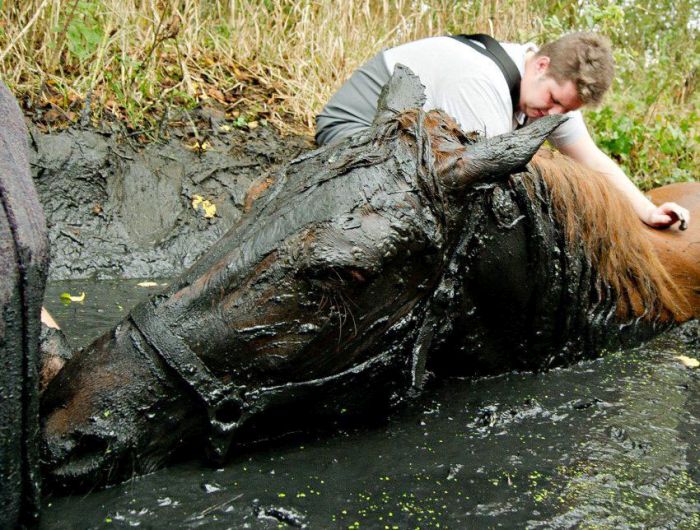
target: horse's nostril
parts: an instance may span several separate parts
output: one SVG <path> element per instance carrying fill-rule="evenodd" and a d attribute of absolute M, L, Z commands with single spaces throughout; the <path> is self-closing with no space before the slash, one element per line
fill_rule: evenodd
<path fill-rule="evenodd" d="M 110 438 L 104 438 L 96 434 L 75 432 L 68 436 L 50 438 L 45 441 L 44 482 L 48 490 L 82 490 L 87 487 L 93 487 L 100 476 L 100 470 L 105 469 L 106 463 L 111 460 Z"/>
<path fill-rule="evenodd" d="M 82 434 L 78 433 L 70 437 L 62 437 L 48 438 L 45 443 L 44 447 L 46 463 L 52 465 L 62 465 L 72 461 L 81 460 L 87 458 L 93 458 L 97 456 L 102 456 L 110 452 L 110 445 L 109 441 L 94 434 Z"/>
<path fill-rule="evenodd" d="M 102 455 L 109 452 L 109 441 L 95 434 L 83 434 L 73 445 L 73 453 L 81 456 L 82 457 L 87 456 Z"/>
<path fill-rule="evenodd" d="M 234 401 L 229 402 L 224 404 L 215 412 L 215 419 L 220 422 L 226 424 L 231 424 L 236 422 L 240 419 L 242 412 L 240 404 Z"/>

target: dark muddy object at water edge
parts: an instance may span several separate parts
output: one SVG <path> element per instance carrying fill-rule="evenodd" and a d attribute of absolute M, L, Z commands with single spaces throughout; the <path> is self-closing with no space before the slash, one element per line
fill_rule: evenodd
<path fill-rule="evenodd" d="M 27 131 L 18 106 L 5 85 L 0 82 L 0 114 L 3 118 L 3 124 L 0 128 L 0 291 L 0 358 L 2 362 L 0 373 L 0 527 L 5 528 L 31 524 L 37 520 L 39 508 L 39 448 L 38 380 L 40 323 L 39 317 L 48 265 L 48 243 L 43 212 L 31 179 L 28 161 Z"/>

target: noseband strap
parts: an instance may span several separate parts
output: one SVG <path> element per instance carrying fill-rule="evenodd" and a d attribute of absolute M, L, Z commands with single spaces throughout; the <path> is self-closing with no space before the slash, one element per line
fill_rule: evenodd
<path fill-rule="evenodd" d="M 151 301 L 138 305 L 132 312 L 130 318 L 147 342 L 200 400 L 206 407 L 210 429 L 208 439 L 214 458 L 221 461 L 226 455 L 234 433 L 239 424 L 245 404 L 242 398 L 243 388 L 234 384 L 227 384 L 220 381 L 182 339 L 176 336 L 156 313 Z"/>

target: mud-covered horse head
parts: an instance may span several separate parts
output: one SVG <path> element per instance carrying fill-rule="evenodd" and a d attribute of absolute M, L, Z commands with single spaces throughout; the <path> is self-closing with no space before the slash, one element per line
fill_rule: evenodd
<path fill-rule="evenodd" d="M 557 121 L 483 145 L 446 130 L 442 140 L 453 152 L 449 160 L 434 160 L 423 113 L 406 125 L 400 118 L 404 110 L 421 107 L 422 89 L 416 77 L 399 68 L 384 94 L 376 126 L 367 133 L 342 144 L 312 152 L 290 163 L 248 216 L 162 294 L 136 308 L 119 326 L 79 353 L 62 370 L 43 395 L 42 411 L 49 476 L 59 482 L 116 480 L 132 472 L 153 469 L 180 446 L 207 435 L 214 454 L 225 455 L 231 436 L 243 437 L 262 423 L 267 410 L 299 409 L 302 400 L 312 414 L 333 413 L 357 400 L 361 382 L 381 381 L 384 393 L 390 394 L 409 364 L 429 299 L 461 229 L 459 196 L 470 183 L 492 180 L 524 166 Z"/>
<path fill-rule="evenodd" d="M 214 458 L 223 458 L 236 443 L 298 428 L 307 420 L 372 409 L 398 400 L 423 384 L 428 369 L 456 363 L 469 370 L 504 342 L 490 339 L 499 332 L 486 321 L 500 310 L 514 315 L 536 303 L 538 293 L 527 280 L 531 272 L 539 273 L 537 288 L 574 277 L 555 274 L 558 252 L 576 253 L 578 246 L 567 247 L 540 178 L 524 167 L 560 118 L 545 118 L 520 131 L 487 141 L 463 134 L 451 119 L 439 111 L 421 112 L 423 91 L 416 77 L 399 67 L 384 92 L 374 127 L 366 133 L 292 160 L 250 213 L 205 256 L 161 294 L 139 306 L 112 331 L 75 356 L 50 384 L 42 399 L 47 477 L 59 485 L 87 485 L 114 481 L 155 468 L 181 451 L 206 445 Z M 607 288 L 606 276 L 599 283 L 595 263 L 582 254 L 573 260 L 593 288 Z M 499 266 L 503 267 L 501 294 L 486 304 L 480 280 L 494 281 Z M 579 301 L 611 309 L 620 305 L 618 300 L 581 296 Z M 525 319 L 513 327 L 511 341 L 525 345 L 533 342 L 516 335 L 527 327 Z M 457 361 L 458 352 L 468 353 L 466 364 Z M 600 321 L 619 330 L 613 318 Z M 551 241 L 560 249 L 547 254 Z"/>

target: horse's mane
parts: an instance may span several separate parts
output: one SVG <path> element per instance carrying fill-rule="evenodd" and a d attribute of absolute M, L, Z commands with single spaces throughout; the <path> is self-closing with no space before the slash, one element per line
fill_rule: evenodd
<path fill-rule="evenodd" d="M 555 215 L 566 236 L 568 245 L 580 244 L 600 278 L 611 286 L 618 297 L 618 316 L 625 318 L 632 316 L 664 320 L 687 320 L 690 316 L 684 294 L 658 258 L 648 234 L 629 201 L 603 174 L 589 169 L 558 153 L 541 149 L 531 162 L 529 176 L 542 178 L 550 192 Z"/>
<path fill-rule="evenodd" d="M 653 244 L 630 202 L 604 175 L 589 169 L 560 154 L 541 149 L 529 166 L 524 180 L 530 191 L 534 190 L 534 179 L 542 178 L 549 191 L 556 220 L 563 231 L 570 248 L 579 246 L 587 257 L 599 278 L 596 287 L 599 293 L 599 298 L 603 298 L 603 282 L 608 284 L 617 296 L 617 314 L 621 319 L 636 318 L 666 321 L 684 321 L 692 316 L 685 296 L 656 255 Z M 475 142 L 475 135 L 465 135 L 454 120 L 442 111 L 431 111 L 425 114 L 414 111 L 409 111 L 397 117 L 404 131 L 414 127 L 422 114 L 422 125 L 429 133 L 435 165 L 439 169 L 445 161 L 456 156 L 460 146 Z"/>

